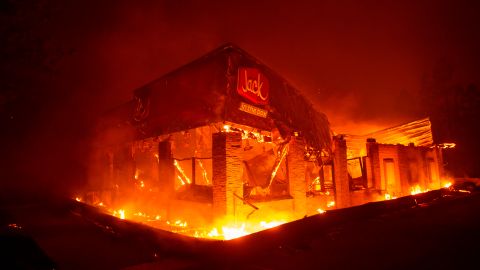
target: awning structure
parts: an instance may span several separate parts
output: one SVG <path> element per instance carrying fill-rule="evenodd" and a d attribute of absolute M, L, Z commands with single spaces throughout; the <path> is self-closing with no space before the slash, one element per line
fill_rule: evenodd
<path fill-rule="evenodd" d="M 368 138 L 374 138 L 378 143 L 385 144 L 396 144 L 407 145 L 412 143 L 416 146 L 430 147 L 434 144 L 432 135 L 430 118 L 425 118 L 414 121 L 393 127 L 388 128 L 367 134 L 363 135 L 345 135 L 349 153 L 349 157 L 365 156 L 365 143 Z"/>
<path fill-rule="evenodd" d="M 134 94 L 134 100 L 125 104 L 105 115 L 103 121 L 103 127 L 110 129 L 127 129 L 122 123 L 127 123 L 136 130 L 134 137 L 129 139 L 141 139 L 193 128 L 214 123 L 227 121 L 264 130 L 271 130 L 278 129 L 284 138 L 297 133 L 305 138 L 310 147 L 331 152 L 331 132 L 327 118 L 323 113 L 317 112 L 309 102 L 291 85 L 287 81 L 272 70 L 244 51 L 233 44 L 226 44 L 202 57 L 167 74 L 136 90 Z M 238 89 L 241 83 L 245 84 L 247 73 L 243 74 L 243 70 L 253 70 L 258 76 L 258 80 L 248 81 L 254 84 L 251 89 L 244 90 L 249 91 L 265 99 L 253 104 L 247 95 L 242 96 Z M 265 93 L 253 90 L 253 86 L 269 90 Z"/>

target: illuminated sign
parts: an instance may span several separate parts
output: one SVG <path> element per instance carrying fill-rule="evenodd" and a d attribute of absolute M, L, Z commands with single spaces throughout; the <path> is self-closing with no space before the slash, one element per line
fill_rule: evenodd
<path fill-rule="evenodd" d="M 242 96 L 255 104 L 264 105 L 268 103 L 269 93 L 269 87 L 270 87 L 268 79 L 256 68 L 238 68 L 237 92 Z"/>
<path fill-rule="evenodd" d="M 241 102 L 240 105 L 239 110 L 254 115 L 264 118 L 266 118 L 268 113 L 266 110 L 259 108 L 243 102 Z"/>

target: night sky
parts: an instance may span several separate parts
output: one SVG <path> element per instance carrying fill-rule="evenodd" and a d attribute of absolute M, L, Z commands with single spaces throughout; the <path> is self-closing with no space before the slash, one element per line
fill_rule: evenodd
<path fill-rule="evenodd" d="M 480 3 L 473 1 L 155 1 L 59 1 L 54 0 L 34 1 L 5 0 L 0 3 L 0 105 L 4 162 L 1 166 L 3 184 L 52 190 L 54 184 L 59 190 L 72 189 L 82 185 L 87 173 L 89 148 L 92 144 L 94 119 L 104 111 L 130 99 L 133 90 L 227 42 L 233 42 L 279 73 L 308 97 L 318 110 L 326 113 L 336 132 L 362 133 L 431 115 L 437 142 L 454 141 L 459 144 L 456 162 L 465 165 L 456 171 L 460 174 L 479 174 L 474 153 L 480 148 L 476 138 L 479 134 L 473 122 L 479 117 L 480 53 Z"/>

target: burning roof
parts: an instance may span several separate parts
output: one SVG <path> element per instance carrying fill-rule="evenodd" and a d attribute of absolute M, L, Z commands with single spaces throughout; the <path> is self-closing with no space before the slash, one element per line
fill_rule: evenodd
<path fill-rule="evenodd" d="M 118 129 L 131 129 L 136 139 L 150 137 L 182 130 L 189 129 L 212 123 L 228 121 L 265 130 L 278 129 L 283 136 L 289 136 L 296 132 L 305 137 L 310 146 L 320 149 L 330 150 L 331 133 L 327 117 L 322 113 L 316 111 L 313 107 L 299 92 L 283 78 L 243 50 L 231 44 L 226 44 L 200 58 L 177 69 L 157 79 L 134 91 L 134 100 L 124 104 L 106 114 L 103 120 L 105 126 Z M 255 94 L 263 94 L 259 91 L 255 92 L 254 87 L 268 87 L 268 96 L 261 96 L 263 99 L 251 106 L 251 101 L 238 94 L 237 89 L 240 81 L 244 79 L 239 70 L 253 69 L 258 75 L 258 81 L 253 81 L 251 92 Z M 261 77 L 264 81 L 260 82 Z"/>
<path fill-rule="evenodd" d="M 407 145 L 412 143 L 416 146 L 430 147 L 434 144 L 433 139 L 430 118 L 425 118 L 377 131 L 363 135 L 346 135 L 347 144 L 350 152 L 350 156 L 362 156 L 362 151 L 365 152 L 365 143 L 368 138 L 374 138 L 378 143 L 387 144 L 396 144 Z"/>

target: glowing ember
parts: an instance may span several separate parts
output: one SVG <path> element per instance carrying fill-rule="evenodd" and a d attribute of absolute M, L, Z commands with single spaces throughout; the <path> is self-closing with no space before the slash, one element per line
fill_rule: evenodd
<path fill-rule="evenodd" d="M 321 214 L 327 213 L 326 212 L 326 211 L 320 208 L 318 208 L 317 211 L 318 212 Z"/>
<path fill-rule="evenodd" d="M 449 188 L 453 185 L 452 184 L 451 182 L 447 182 L 446 185 L 445 183 L 443 187 L 445 188 Z"/>
<path fill-rule="evenodd" d="M 335 201 L 330 201 L 327 203 L 327 207 L 330 208 L 335 206 Z"/>
<path fill-rule="evenodd" d="M 228 125 L 224 125 L 223 128 L 225 132 L 230 132 L 230 126 Z"/>
<path fill-rule="evenodd" d="M 77 202 L 81 202 L 82 201 L 80 197 L 76 197 L 75 199 Z"/>
<path fill-rule="evenodd" d="M 17 224 L 13 223 L 12 224 L 8 224 L 8 227 L 17 229 L 21 229 L 22 227 Z"/>

